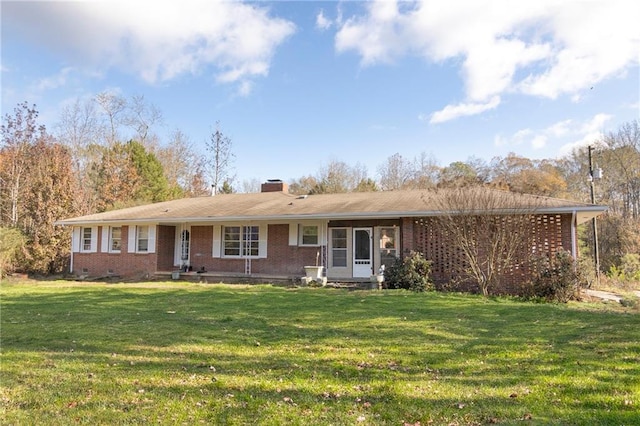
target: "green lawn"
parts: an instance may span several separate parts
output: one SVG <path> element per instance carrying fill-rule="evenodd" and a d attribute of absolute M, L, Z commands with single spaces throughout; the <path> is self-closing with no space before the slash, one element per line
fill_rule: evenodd
<path fill-rule="evenodd" d="M 413 294 L 401 291 L 352 291 L 321 288 L 291 289 L 267 286 L 229 286 L 171 282 L 136 284 L 29 282 L 1 285 L 1 365 L 0 400 L 3 425 L 24 424 L 66 425 L 71 424 L 381 424 L 404 425 L 542 424 L 627 425 L 640 424 L 640 312 L 611 304 L 532 304 L 509 299 L 438 293 Z"/>

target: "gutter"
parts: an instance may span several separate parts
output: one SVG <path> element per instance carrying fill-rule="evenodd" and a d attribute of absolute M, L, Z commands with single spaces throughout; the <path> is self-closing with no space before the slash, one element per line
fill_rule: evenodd
<path fill-rule="evenodd" d="M 97 219 L 84 221 L 68 220 L 56 221 L 53 225 L 72 226 L 95 224 L 136 224 L 145 223 L 154 224 L 158 223 L 177 224 L 187 222 L 193 223 L 197 222 L 210 223 L 214 222 L 275 221 L 308 220 L 355 220 L 412 217 L 429 217 L 440 216 L 447 213 L 455 215 L 464 214 L 474 214 L 474 212 L 448 212 L 429 210 L 427 211 L 401 211 L 348 213 L 290 214 L 255 216 L 224 216 L 176 217 L 164 218 L 160 217 L 148 218 L 111 219 L 103 220 Z M 575 216 L 579 212 L 592 213 L 596 216 L 606 211 L 608 207 L 595 205 L 578 208 L 572 207 L 564 207 L 544 209 L 533 209 L 532 212 L 536 214 L 565 214 L 569 213 Z M 503 215 L 527 212 L 522 209 L 504 209 L 487 212 L 479 212 L 475 214 L 492 214 Z"/>

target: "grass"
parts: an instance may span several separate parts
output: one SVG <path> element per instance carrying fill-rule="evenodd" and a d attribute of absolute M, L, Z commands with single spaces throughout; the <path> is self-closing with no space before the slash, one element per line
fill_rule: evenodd
<path fill-rule="evenodd" d="M 636 310 L 610 304 L 532 304 L 504 298 L 488 299 L 470 295 L 432 293 L 416 294 L 399 291 L 351 291 L 331 289 L 290 289 L 267 286 L 236 286 L 183 283 L 104 284 L 59 282 L 4 283 L 1 288 L 1 365 L 0 400 L 3 425 L 42 424 L 54 425 L 81 424 L 358 424 L 425 425 L 524 424 L 628 425 L 640 423 L 640 314 Z"/>

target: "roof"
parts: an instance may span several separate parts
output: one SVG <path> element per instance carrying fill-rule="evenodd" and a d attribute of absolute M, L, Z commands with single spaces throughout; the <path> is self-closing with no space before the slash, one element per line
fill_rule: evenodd
<path fill-rule="evenodd" d="M 606 211 L 606 207 L 561 199 L 514 193 L 484 188 L 469 188 L 450 190 L 417 190 L 323 194 L 300 196 L 279 192 L 232 194 L 220 194 L 213 196 L 179 199 L 66 219 L 55 223 L 62 225 L 78 225 L 108 223 L 130 223 L 135 222 L 164 223 L 242 221 L 261 220 L 295 220 L 314 219 L 333 220 L 435 216 L 441 215 L 448 209 L 443 207 L 455 196 L 468 200 L 476 194 L 492 195 L 494 199 L 500 198 L 501 202 L 493 207 L 477 208 L 476 213 L 510 214 L 534 210 L 538 213 L 556 214 L 561 213 L 577 213 L 579 224 Z"/>

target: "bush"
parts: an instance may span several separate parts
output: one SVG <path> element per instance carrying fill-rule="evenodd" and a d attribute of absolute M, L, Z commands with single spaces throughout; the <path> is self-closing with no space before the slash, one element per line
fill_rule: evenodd
<path fill-rule="evenodd" d="M 553 254 L 548 256 L 539 256 L 533 260 L 536 272 L 530 286 L 528 296 L 545 300 L 565 303 L 578 298 L 580 286 L 585 282 L 581 269 L 577 267 L 576 263 L 571 255 L 566 250 L 560 250 Z"/>
<path fill-rule="evenodd" d="M 6 274 L 12 271 L 14 266 L 14 262 L 19 252 L 24 248 L 26 240 L 21 231 L 15 228 L 0 227 L 0 279 Z"/>
<path fill-rule="evenodd" d="M 623 282 L 636 282 L 640 281 L 640 255 L 636 254 L 626 254 L 621 259 L 621 264 L 619 268 L 614 265 L 611 266 L 608 273 L 609 277 L 615 280 Z"/>
<path fill-rule="evenodd" d="M 384 271 L 385 281 L 389 288 L 400 289 L 406 289 L 418 292 L 430 291 L 434 290 L 434 285 L 431 276 L 431 262 L 425 259 L 421 253 L 412 251 L 409 255 L 403 259 L 397 258 L 393 265 Z"/>

